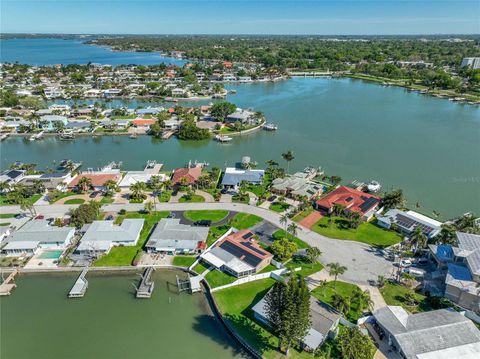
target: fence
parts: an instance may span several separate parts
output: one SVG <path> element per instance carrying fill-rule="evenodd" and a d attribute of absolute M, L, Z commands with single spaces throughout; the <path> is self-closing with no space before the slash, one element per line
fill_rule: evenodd
<path fill-rule="evenodd" d="M 258 280 L 269 278 L 271 277 L 278 280 L 279 276 L 287 270 L 283 268 L 282 268 L 270 272 L 258 274 L 241 278 L 229 284 L 221 286 L 211 289 L 212 292 L 239 285 Z"/>

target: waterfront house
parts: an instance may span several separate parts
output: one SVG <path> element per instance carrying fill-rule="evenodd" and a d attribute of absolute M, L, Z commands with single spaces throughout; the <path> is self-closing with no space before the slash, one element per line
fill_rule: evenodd
<path fill-rule="evenodd" d="M 12 169 L 8 170 L 6 170 L 0 173 L 0 182 L 5 182 L 10 185 L 15 185 L 13 184 L 18 183 L 24 178 L 26 171 L 22 170 Z"/>
<path fill-rule="evenodd" d="M 399 306 L 386 306 L 372 313 L 376 323 L 385 336 L 392 350 L 407 359 L 426 359 L 453 358 L 472 359 L 480 357 L 480 332 L 470 319 L 455 311 L 448 309 L 443 309 L 426 312 L 411 314 Z"/>
<path fill-rule="evenodd" d="M 148 119 L 138 118 L 131 121 L 132 125 L 139 129 L 142 129 L 146 131 L 149 130 L 151 125 L 155 124 L 157 121 L 154 119 Z"/>
<path fill-rule="evenodd" d="M 301 340 L 302 348 L 307 351 L 313 351 L 317 349 L 329 338 L 333 339 L 336 335 L 337 330 L 341 317 L 340 313 L 330 306 L 314 297 L 310 295 L 310 314 L 311 326 L 308 331 L 306 336 Z M 253 315 L 255 319 L 265 325 L 270 326 L 269 319 L 268 321 L 267 306 L 265 298 L 264 297 L 252 307 Z"/>
<path fill-rule="evenodd" d="M 235 112 L 227 116 L 225 120 L 227 123 L 234 124 L 239 121 L 242 125 L 251 125 L 256 123 L 257 121 L 255 118 L 255 114 L 253 111 L 237 108 Z"/>
<path fill-rule="evenodd" d="M 121 89 L 117 89 L 111 88 L 113 89 L 107 89 L 103 91 L 103 96 L 107 98 L 112 97 L 116 97 L 121 95 L 122 90 Z"/>
<path fill-rule="evenodd" d="M 40 117 L 39 121 L 41 128 L 49 132 L 51 132 L 55 130 L 55 123 L 62 123 L 65 127 L 68 123 L 68 121 L 67 117 L 58 115 L 46 115 Z"/>
<path fill-rule="evenodd" d="M 274 255 L 260 247 L 255 239 L 255 234 L 249 230 L 242 230 L 233 233 L 224 238 L 213 247 L 201 255 L 202 260 L 218 269 L 226 272 L 238 278 L 240 278 L 257 273 L 270 264 Z"/>
<path fill-rule="evenodd" d="M 302 197 L 307 197 L 308 199 L 312 199 L 322 194 L 325 190 L 325 186 L 311 180 L 307 173 L 303 172 L 298 172 L 292 175 L 289 175 L 283 178 L 277 178 L 272 181 L 271 188 L 272 192 L 280 194 L 284 196 L 296 199 Z"/>
<path fill-rule="evenodd" d="M 335 205 L 340 205 L 344 207 L 346 211 L 355 212 L 361 215 L 363 219 L 368 220 L 372 218 L 374 214 L 378 209 L 381 201 L 380 197 L 360 191 L 344 186 L 340 186 L 315 202 L 315 206 L 317 210 L 331 214 Z"/>
<path fill-rule="evenodd" d="M 89 130 L 90 128 L 91 122 L 86 120 L 69 120 L 64 129 L 71 130 L 74 132 L 85 132 Z"/>
<path fill-rule="evenodd" d="M 181 224 L 179 219 L 164 218 L 159 222 L 150 236 L 145 246 L 146 250 L 150 253 L 183 254 L 194 254 L 201 253 L 206 247 L 206 241 L 209 231 L 208 227 Z"/>
<path fill-rule="evenodd" d="M 404 211 L 397 209 L 392 209 L 382 215 L 377 215 L 377 224 L 382 227 L 389 229 L 394 223 L 399 230 L 399 231 L 407 235 L 411 235 L 418 226 L 422 231 L 429 239 L 435 237 L 441 230 L 442 223 L 414 211 Z"/>
<path fill-rule="evenodd" d="M 19 132 L 22 126 L 27 128 L 31 127 L 32 123 L 32 122 L 20 119 L 21 120 L 18 120 L 0 121 L 0 128 L 2 132 L 6 130 L 11 132 L 12 131 Z"/>
<path fill-rule="evenodd" d="M 158 177 L 161 182 L 165 181 L 168 177 L 164 174 L 153 173 L 147 170 L 145 171 L 130 171 L 126 172 L 124 176 L 121 180 L 119 184 L 119 188 L 127 189 L 135 183 L 140 182 L 148 184 L 151 182 L 151 178 L 154 176 Z"/>
<path fill-rule="evenodd" d="M 445 289 L 444 296 L 448 299 L 465 309 L 473 311 L 480 315 L 480 235 L 460 232 L 456 232 L 456 245 L 445 244 L 437 245 L 429 244 L 430 256 L 436 263 L 438 270 L 443 271 L 446 269 L 445 282 Z"/>
<path fill-rule="evenodd" d="M 70 172 L 58 172 L 54 173 L 47 173 L 39 175 L 30 175 L 24 176 L 20 183 L 26 186 L 33 186 L 36 181 L 40 181 L 44 185 L 46 189 L 52 189 L 65 190 L 67 183 L 71 182 L 73 178 Z"/>
<path fill-rule="evenodd" d="M 173 174 L 171 179 L 174 186 L 180 186 L 184 183 L 187 185 L 192 185 L 196 183 L 202 173 L 202 165 L 197 165 L 194 167 L 190 167 L 178 168 L 174 170 Z"/>
<path fill-rule="evenodd" d="M 83 173 L 74 177 L 72 181 L 68 183 L 68 189 L 75 189 L 82 178 L 86 177 L 91 180 L 91 186 L 94 190 L 99 191 L 104 191 L 105 189 L 104 185 L 107 181 L 111 180 L 118 184 L 122 177 L 121 173 Z"/>
<path fill-rule="evenodd" d="M 59 98 L 63 97 L 64 95 L 63 91 L 59 88 L 55 87 L 48 87 L 44 89 L 44 94 L 46 99 L 48 100 L 52 99 Z"/>
<path fill-rule="evenodd" d="M 113 246 L 135 246 L 138 242 L 144 223 L 144 219 L 124 219 L 122 223 L 119 225 L 114 224 L 114 221 L 95 221 L 90 224 L 85 225 L 81 230 L 84 234 L 80 241 L 80 243 L 74 252 L 84 255 L 90 255 L 94 256 L 100 254 L 107 254 Z"/>
<path fill-rule="evenodd" d="M 32 255 L 40 248 L 59 248 L 64 249 L 71 243 L 75 233 L 75 229 L 72 227 L 62 227 L 50 226 L 48 221 L 44 220 L 31 220 L 7 237 L 5 241 L 7 243 L 1 250 L 8 255 L 20 255 L 24 254 L 28 255 Z"/>
<path fill-rule="evenodd" d="M 232 167 L 226 167 L 221 183 L 223 187 L 229 189 L 238 190 L 239 185 L 243 182 L 250 184 L 262 184 L 265 171 L 257 169 L 244 169 Z"/>

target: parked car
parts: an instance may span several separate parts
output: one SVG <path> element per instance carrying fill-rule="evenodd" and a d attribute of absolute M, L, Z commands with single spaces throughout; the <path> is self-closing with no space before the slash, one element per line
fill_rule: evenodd
<path fill-rule="evenodd" d="M 409 268 L 404 268 L 402 272 L 407 273 L 417 278 L 423 278 L 425 274 L 425 272 L 423 269 L 412 267 L 407 267 Z"/>
<path fill-rule="evenodd" d="M 270 202 L 274 202 L 276 200 L 277 196 L 276 195 L 272 195 L 272 196 L 268 198 L 269 203 Z"/>
<path fill-rule="evenodd" d="M 95 198 L 97 196 L 98 192 L 94 191 L 96 192 L 92 192 L 89 196 L 89 198 Z"/>
<path fill-rule="evenodd" d="M 411 266 L 412 265 L 412 261 L 409 259 L 402 259 L 400 262 L 400 267 L 402 267 L 406 268 Z"/>
<path fill-rule="evenodd" d="M 194 226 L 210 226 L 211 224 L 211 220 L 198 220 L 193 223 Z"/>
<path fill-rule="evenodd" d="M 427 259 L 429 258 L 419 258 L 416 262 L 416 264 L 420 266 L 424 266 L 428 265 L 429 260 Z"/>
<path fill-rule="evenodd" d="M 113 215 L 108 215 L 106 218 L 106 220 L 113 220 L 114 219 Z"/>
<path fill-rule="evenodd" d="M 14 216 L 16 217 L 13 218 L 17 219 L 21 219 L 26 217 L 27 215 L 24 213 L 20 213 Z"/>

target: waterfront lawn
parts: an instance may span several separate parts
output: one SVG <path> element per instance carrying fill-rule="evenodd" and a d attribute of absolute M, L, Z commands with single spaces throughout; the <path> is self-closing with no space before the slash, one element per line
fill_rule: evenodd
<path fill-rule="evenodd" d="M 332 281 L 326 283 L 325 286 L 316 288 L 311 292 L 313 296 L 322 301 L 332 306 L 332 299 L 335 294 L 339 294 L 341 296 L 345 298 L 351 298 L 355 290 L 360 288 L 353 284 L 348 283 L 337 280 L 336 284 Z M 351 303 L 349 312 L 346 317 L 347 320 L 354 323 L 362 316 L 362 311 L 360 311 L 356 303 Z"/>
<path fill-rule="evenodd" d="M 203 196 L 195 194 L 194 194 L 190 196 L 184 195 L 183 196 L 179 198 L 179 202 L 182 203 L 192 203 L 205 202 L 205 198 Z"/>
<path fill-rule="evenodd" d="M 213 244 L 216 240 L 222 236 L 231 228 L 230 225 L 219 225 L 221 226 L 216 226 L 210 227 L 209 232 L 207 239 L 207 246 L 209 246 Z"/>
<path fill-rule="evenodd" d="M 260 223 L 263 219 L 255 215 L 244 213 L 237 213 L 229 222 L 230 226 L 234 227 L 240 230 L 243 229 L 247 229 L 254 226 L 256 224 Z"/>
<path fill-rule="evenodd" d="M 427 311 L 432 310 L 431 306 L 427 302 L 427 297 L 417 292 L 413 292 L 416 299 L 417 305 L 412 306 L 405 304 L 405 295 L 413 290 L 403 285 L 391 281 L 387 281 L 384 287 L 380 288 L 380 292 L 382 295 L 387 305 L 401 306 L 408 311 L 412 313 Z"/>
<path fill-rule="evenodd" d="M 168 190 L 163 190 L 158 196 L 158 198 L 159 202 L 164 203 L 169 202 L 171 197 L 172 192 Z"/>
<path fill-rule="evenodd" d="M 278 213 L 280 213 L 285 211 L 291 206 L 287 203 L 277 202 L 273 202 L 269 207 L 269 209 Z"/>
<path fill-rule="evenodd" d="M 193 222 L 201 220 L 209 220 L 215 223 L 220 221 L 226 217 L 229 213 L 229 211 L 225 210 L 191 210 L 189 211 L 185 211 L 183 214 L 185 218 Z"/>
<path fill-rule="evenodd" d="M 301 220 L 305 218 L 313 212 L 313 208 L 309 208 L 296 214 L 292 219 L 292 220 L 296 222 L 300 222 Z"/>
<path fill-rule="evenodd" d="M 231 275 L 217 269 L 215 269 L 211 271 L 205 276 L 205 278 L 211 287 L 213 288 L 229 284 L 237 280 L 237 278 Z"/>
<path fill-rule="evenodd" d="M 225 319 L 232 325 L 240 336 L 260 352 L 264 358 L 271 359 L 283 357 L 278 350 L 278 338 L 268 331 L 266 327 L 254 320 L 253 313 L 251 309 L 254 305 L 264 297 L 275 281 L 268 277 L 267 279 L 259 280 L 233 287 L 224 289 L 213 293 L 216 302 Z M 289 358 L 299 359 L 308 358 L 312 358 L 311 354 L 300 352 L 293 348 L 289 352 Z"/>
<path fill-rule="evenodd" d="M 302 256 L 296 256 L 284 265 L 293 272 L 296 268 L 302 268 L 298 271 L 294 272 L 298 275 L 301 275 L 302 277 L 306 277 L 312 274 L 320 271 L 323 269 L 323 265 L 320 262 L 312 263 L 306 257 Z"/>
<path fill-rule="evenodd" d="M 189 267 L 195 262 L 196 258 L 196 256 L 176 255 L 173 259 L 173 265 L 183 267 Z"/>
<path fill-rule="evenodd" d="M 276 240 L 282 239 L 286 237 L 296 243 L 298 249 L 305 249 L 310 247 L 308 244 L 296 237 L 292 237 L 292 235 L 288 234 L 282 229 L 279 229 L 273 233 L 272 236 L 273 239 Z"/>
<path fill-rule="evenodd" d="M 131 265 L 137 255 L 142 249 L 153 227 L 160 219 L 168 217 L 171 212 L 165 211 L 160 212 L 153 212 L 148 214 L 137 212 L 128 212 L 120 218 L 120 215 L 115 222 L 120 223 L 125 218 L 144 218 L 145 222 L 142 230 L 140 234 L 140 237 L 136 246 L 113 247 L 107 255 L 101 257 L 94 262 L 94 266 L 126 266 Z"/>
<path fill-rule="evenodd" d="M 77 199 L 73 199 L 67 200 L 64 202 L 64 204 L 69 205 L 79 204 L 83 204 L 85 201 L 84 199 L 78 198 Z"/>
<path fill-rule="evenodd" d="M 323 217 L 311 227 L 311 230 L 331 238 L 346 240 L 353 240 L 380 247 L 386 247 L 400 242 L 401 236 L 397 233 L 393 231 L 381 228 L 374 224 L 374 222 L 365 222 L 360 224 L 356 230 L 347 227 L 346 220 L 340 217 L 332 217 L 332 224 L 328 224 L 328 217 Z"/>

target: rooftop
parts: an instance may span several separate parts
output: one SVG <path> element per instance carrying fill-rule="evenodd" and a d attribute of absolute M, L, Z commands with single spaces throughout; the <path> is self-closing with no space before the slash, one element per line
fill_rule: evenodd
<path fill-rule="evenodd" d="M 47 220 L 31 220 L 16 231 L 15 231 L 5 240 L 9 243 L 16 242 L 38 242 L 42 244 L 57 243 L 64 243 L 68 238 L 72 236 L 75 231 L 73 227 L 62 227 L 50 226 Z"/>
<path fill-rule="evenodd" d="M 159 222 L 150 236 L 146 246 L 149 247 L 153 247 L 165 250 L 179 248 L 188 248 L 192 250 L 196 248 L 199 242 L 204 242 L 208 236 L 209 228 L 207 227 L 185 225 L 180 223 L 180 219 L 163 218 Z"/>
<path fill-rule="evenodd" d="M 357 213 L 365 214 L 380 203 L 380 197 L 366 193 L 344 186 L 340 186 L 316 202 L 320 206 L 324 208 L 331 209 L 335 204 L 345 206 L 350 211 L 359 212 Z"/>

